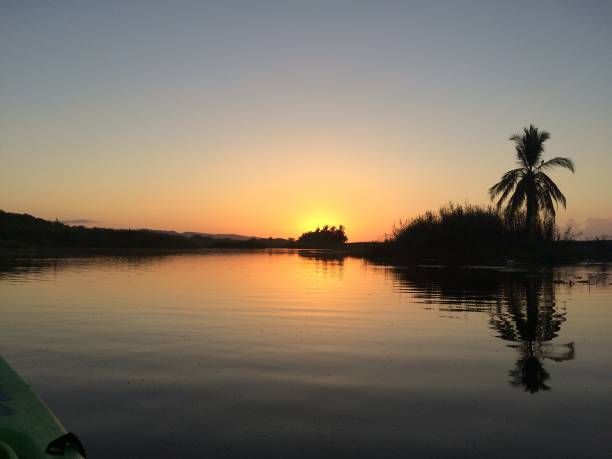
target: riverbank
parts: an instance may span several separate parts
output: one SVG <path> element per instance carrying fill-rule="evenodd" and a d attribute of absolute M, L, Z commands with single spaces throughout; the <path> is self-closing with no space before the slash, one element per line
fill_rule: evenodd
<path fill-rule="evenodd" d="M 148 256 L 206 252 L 222 250 L 234 251 L 271 250 L 299 250 L 307 256 L 311 253 L 321 257 L 355 257 L 388 264 L 412 264 L 435 263 L 461 265 L 477 264 L 500 265 L 516 262 L 539 263 L 571 263 L 612 261 L 612 240 L 580 241 L 555 241 L 550 238 L 526 238 L 518 232 L 507 230 L 497 214 L 477 207 L 440 209 L 439 217 L 421 218 L 397 231 L 392 240 L 383 242 L 361 242 L 343 243 L 324 237 L 312 240 L 269 238 L 232 239 L 188 234 L 182 235 L 150 230 L 128 230 L 76 227 L 37 218 L 29 215 L 0 212 L 0 258 L 31 257 L 126 256 Z M 311 233 L 317 235 L 336 230 L 344 234 L 342 225 L 339 230 L 334 227 Z"/>
<path fill-rule="evenodd" d="M 366 242 L 348 243 L 340 247 L 331 249 L 301 250 L 305 254 L 310 253 L 322 257 L 353 257 L 392 264 L 408 264 L 439 263 L 460 265 L 477 264 L 488 264 L 495 265 L 513 263 L 539 263 L 548 264 L 594 262 L 612 262 L 612 240 L 597 240 L 595 241 L 552 241 L 544 243 L 526 244 L 522 247 L 509 249 L 503 252 L 493 251 L 488 255 L 481 252 L 472 256 L 466 251 L 445 256 L 441 254 L 416 255 L 400 251 L 393 243 L 385 242 Z"/>
<path fill-rule="evenodd" d="M 347 257 L 364 259 L 369 261 L 394 265 L 434 264 L 465 265 L 477 264 L 482 265 L 503 265 L 515 263 L 570 264 L 589 262 L 612 262 L 612 241 L 603 240 L 599 241 L 555 241 L 540 245 L 535 244 L 513 249 L 503 253 L 493 253 L 489 256 L 484 256 L 480 253 L 473 256 L 459 256 L 455 254 L 448 256 L 431 255 L 418 256 L 398 250 L 391 242 L 361 242 L 347 243 L 334 248 L 303 248 L 295 245 L 284 247 L 252 247 L 236 245 L 228 247 L 187 248 L 71 247 L 36 246 L 24 244 L 10 244 L 0 241 L 0 259 L 29 258 L 57 258 L 111 256 L 134 257 L 161 256 L 218 252 L 248 252 L 281 250 L 299 252 L 302 256 L 318 258 L 339 259 Z"/>

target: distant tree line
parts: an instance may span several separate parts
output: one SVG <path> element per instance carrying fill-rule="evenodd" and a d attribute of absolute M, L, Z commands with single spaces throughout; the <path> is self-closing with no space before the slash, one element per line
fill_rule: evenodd
<path fill-rule="evenodd" d="M 0 247 L 8 248 L 31 247 L 125 249 L 131 248 L 140 249 L 192 249 L 203 248 L 254 249 L 277 248 L 317 248 L 336 247 L 345 243 L 347 238 L 344 226 L 326 226 L 303 234 L 297 241 L 292 238 L 253 238 L 242 240 L 227 238 L 218 238 L 194 234 L 181 234 L 143 229 L 115 229 L 66 225 L 62 222 L 45 220 L 26 214 L 9 213 L 0 210 Z"/>
<path fill-rule="evenodd" d="M 80 226 L 70 226 L 57 221 L 50 221 L 34 217 L 30 215 L 5 212 L 0 210 L 0 247 L 20 248 L 37 247 L 72 248 L 139 249 L 186 249 L 209 248 L 234 248 L 243 249 L 286 247 L 291 247 L 295 244 L 288 239 L 264 238 L 253 238 L 246 240 L 222 239 L 198 235 L 187 236 L 142 229 L 137 230 L 125 229 L 91 228 Z"/>

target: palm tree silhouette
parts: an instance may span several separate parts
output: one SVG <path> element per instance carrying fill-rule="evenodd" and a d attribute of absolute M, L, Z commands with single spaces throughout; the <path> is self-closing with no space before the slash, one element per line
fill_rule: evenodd
<path fill-rule="evenodd" d="M 555 205 L 561 204 L 566 208 L 566 198 L 545 171 L 556 166 L 567 168 L 574 173 L 574 165 L 572 159 L 561 157 L 556 157 L 547 161 L 543 161 L 544 142 L 551 137 L 549 133 L 530 125 L 529 128 L 524 128 L 522 134 L 511 135 L 510 140 L 514 142 L 519 167 L 505 173 L 499 182 L 494 185 L 488 190 L 492 201 L 497 195 L 501 195 L 497 203 L 498 211 L 507 198 L 506 217 L 515 217 L 522 208 L 526 205 L 526 228 L 529 235 L 534 236 L 539 219 L 540 211 L 554 220 L 556 212 Z"/>

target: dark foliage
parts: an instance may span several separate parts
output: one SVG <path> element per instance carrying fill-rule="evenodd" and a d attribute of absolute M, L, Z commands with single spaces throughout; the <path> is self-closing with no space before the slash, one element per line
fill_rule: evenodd
<path fill-rule="evenodd" d="M 487 257 L 498 257 L 506 255 L 510 248 L 524 245 L 526 231 L 524 218 L 519 214 L 505 216 L 492 208 L 468 205 L 451 205 L 442 208 L 437 212 L 428 212 L 408 222 L 400 222 L 399 226 L 394 228 L 387 242 L 394 247 L 395 252 L 418 258 L 428 257 L 440 259 L 460 259 L 464 261 L 480 260 Z M 535 231 L 539 242 L 552 240 L 554 235 L 554 225 L 550 220 L 540 221 Z"/>
<path fill-rule="evenodd" d="M 0 212 L 0 240 L 7 241 L 17 241 L 27 245 L 54 247 L 87 247 L 110 248 L 173 248 L 177 249 L 193 247 L 193 243 L 189 239 L 179 236 L 168 235 L 146 230 L 115 230 L 100 228 L 87 228 L 80 226 L 69 226 L 59 222 L 52 222 L 30 216 L 26 214 L 22 215 Z"/>
<path fill-rule="evenodd" d="M 232 248 L 243 249 L 281 247 L 290 247 L 293 243 L 284 239 L 263 239 L 253 238 L 246 240 L 220 239 L 196 235 L 190 236 L 171 234 L 149 230 L 119 230 L 103 228 L 88 228 L 81 226 L 71 226 L 38 218 L 25 214 L 17 214 L 0 211 L 0 242 L 2 246 L 10 248 L 29 247 L 93 248 L 116 249 L 174 249 L 178 250 L 202 248 Z"/>
<path fill-rule="evenodd" d="M 302 247 L 320 248 L 329 247 L 335 247 L 343 245 L 347 242 L 347 237 L 345 231 L 345 227 L 341 225 L 337 227 L 326 225 L 322 228 L 318 228 L 314 231 L 307 232 L 303 233 L 297 241 L 297 246 Z"/>

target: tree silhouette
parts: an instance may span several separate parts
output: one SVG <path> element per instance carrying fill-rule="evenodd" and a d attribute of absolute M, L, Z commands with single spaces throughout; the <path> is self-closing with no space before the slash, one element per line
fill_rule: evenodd
<path fill-rule="evenodd" d="M 499 210 L 507 199 L 506 212 L 507 217 L 513 218 L 525 207 L 525 223 L 527 232 L 531 236 L 535 235 L 540 213 L 553 220 L 554 220 L 556 212 L 555 208 L 560 202 L 565 209 L 566 203 L 566 198 L 553 181 L 544 171 L 559 166 L 574 172 L 574 165 L 572 159 L 561 157 L 556 157 L 547 161 L 543 161 L 544 142 L 550 138 L 550 134 L 531 125 L 524 129 L 522 134 L 511 135 L 510 140 L 514 142 L 519 167 L 505 173 L 499 182 L 494 185 L 488 190 L 492 201 L 496 196 L 500 195 L 497 205 Z"/>
<path fill-rule="evenodd" d="M 303 233 L 297 241 L 298 245 L 305 247 L 314 247 L 319 248 L 331 246 L 336 246 L 344 244 L 347 240 L 345 228 L 342 224 L 339 227 L 326 225 L 322 228 L 318 227 L 313 231 Z"/>

